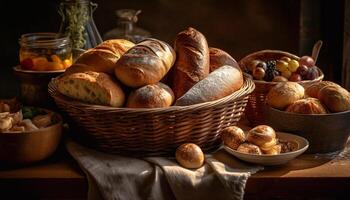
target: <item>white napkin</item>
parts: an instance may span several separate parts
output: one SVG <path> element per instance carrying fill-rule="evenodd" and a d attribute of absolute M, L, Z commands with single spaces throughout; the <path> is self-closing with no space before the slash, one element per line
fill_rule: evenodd
<path fill-rule="evenodd" d="M 206 155 L 206 164 L 200 168 L 195 170 L 189 170 L 178 165 L 174 158 L 156 157 L 149 157 L 141 159 L 108 154 L 96 151 L 82 146 L 71 141 L 67 141 L 67 147 L 69 152 L 79 164 L 88 177 L 89 187 L 88 199 L 131 199 L 135 200 L 142 199 L 167 199 L 190 200 L 199 199 L 203 200 L 210 199 L 243 199 L 245 185 L 247 180 L 250 175 L 262 169 L 262 167 L 248 165 L 237 160 L 227 153 L 220 151 L 212 155 Z"/>

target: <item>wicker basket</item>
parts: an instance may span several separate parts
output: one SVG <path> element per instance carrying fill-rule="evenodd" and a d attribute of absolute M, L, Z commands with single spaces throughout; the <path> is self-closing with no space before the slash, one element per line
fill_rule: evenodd
<path fill-rule="evenodd" d="M 80 140 L 86 145 L 91 146 L 105 152 L 136 156 L 165 155 L 173 154 L 176 147 L 185 142 L 192 142 L 197 144 L 206 152 L 216 149 L 221 145 L 220 132 L 225 127 L 236 124 L 244 112 L 245 107 L 248 101 L 248 96 L 254 89 L 254 82 L 246 75 L 244 83 L 241 89 L 224 98 L 214 101 L 188 106 L 173 106 L 169 108 L 145 109 L 117 108 L 87 104 L 76 101 L 60 94 L 57 90 L 57 79 L 52 79 L 49 85 L 49 92 L 60 109 L 66 112 L 72 125 L 79 125 L 80 131 L 75 132 L 77 138 L 85 138 L 85 140 Z"/>
<path fill-rule="evenodd" d="M 255 125 L 264 124 L 266 123 L 266 103 L 265 99 L 267 94 L 271 88 L 277 84 L 277 82 L 269 82 L 257 80 L 253 80 L 255 84 L 255 89 L 251 95 L 249 96 L 249 100 L 246 109 L 245 114 L 250 123 L 255 126 Z M 276 50 L 263 50 L 248 55 L 240 60 L 239 63 L 240 66 L 244 71 L 249 63 L 254 60 L 277 60 L 284 56 L 297 60 L 299 60 L 298 56 L 291 54 L 287 52 Z M 324 77 L 324 75 L 320 69 L 318 68 L 320 75 L 319 77 L 313 80 L 308 80 L 297 82 L 300 84 L 305 87 L 306 87 L 316 82 L 320 82 Z"/>

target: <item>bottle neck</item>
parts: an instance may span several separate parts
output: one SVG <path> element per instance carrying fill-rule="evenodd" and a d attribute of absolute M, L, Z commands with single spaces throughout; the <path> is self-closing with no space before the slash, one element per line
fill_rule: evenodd
<path fill-rule="evenodd" d="M 125 35 L 126 35 L 132 32 L 134 27 L 134 23 L 130 21 L 119 21 L 118 24 L 119 27 L 124 31 Z"/>

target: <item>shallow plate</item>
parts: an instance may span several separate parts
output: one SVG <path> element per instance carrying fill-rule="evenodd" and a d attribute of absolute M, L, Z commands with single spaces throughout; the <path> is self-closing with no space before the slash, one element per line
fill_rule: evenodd
<path fill-rule="evenodd" d="M 26 70 L 22 69 L 19 65 L 14 67 L 13 66 L 13 70 L 17 72 L 24 73 L 39 74 L 44 74 L 57 73 L 61 73 L 65 72 L 65 69 L 61 70 L 56 70 L 46 71 L 42 71 Z"/>
<path fill-rule="evenodd" d="M 261 155 L 242 153 L 232 149 L 224 144 L 224 148 L 227 152 L 244 161 L 262 165 L 279 165 L 284 164 L 305 152 L 309 146 L 309 142 L 304 138 L 296 135 L 286 133 L 278 132 L 276 133 L 278 139 L 289 141 L 293 141 L 297 143 L 298 143 L 298 149 L 296 150 L 291 152 L 283 153 L 276 155 Z"/>

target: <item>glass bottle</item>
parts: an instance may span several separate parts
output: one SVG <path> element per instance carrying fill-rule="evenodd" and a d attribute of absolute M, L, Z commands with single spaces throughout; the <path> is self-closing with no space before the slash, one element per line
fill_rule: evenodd
<path fill-rule="evenodd" d="M 143 29 L 138 27 L 135 25 L 138 20 L 138 16 L 141 12 L 141 10 L 125 9 L 119 9 L 121 10 L 116 10 L 117 20 L 117 27 L 105 33 L 103 38 L 104 40 L 113 39 L 126 39 L 131 41 L 135 43 L 137 43 L 146 38 L 152 37 L 149 31 Z"/>
<path fill-rule="evenodd" d="M 62 20 L 59 32 L 69 37 L 71 41 L 73 50 L 77 51 L 81 50 L 85 50 L 96 46 L 102 42 L 102 39 L 97 29 L 93 19 L 93 13 L 97 7 L 97 3 L 93 3 L 89 0 L 63 0 L 60 5 L 58 13 L 62 16 Z"/>

